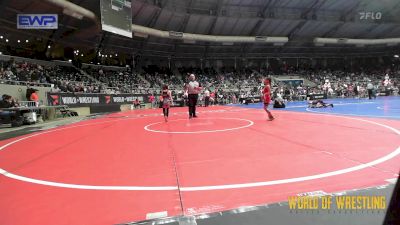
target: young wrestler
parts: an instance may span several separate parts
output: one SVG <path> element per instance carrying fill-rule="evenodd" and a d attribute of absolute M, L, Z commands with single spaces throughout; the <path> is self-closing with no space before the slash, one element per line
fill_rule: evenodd
<path fill-rule="evenodd" d="M 169 90 L 167 85 L 165 85 L 164 84 L 163 89 L 161 92 L 162 99 L 162 103 L 163 113 L 165 121 L 166 122 L 168 121 L 169 111 L 170 106 L 172 102 L 172 98 L 171 91 Z"/>
<path fill-rule="evenodd" d="M 268 109 L 268 107 L 271 101 L 271 89 L 270 87 L 271 81 L 269 78 L 264 80 L 264 86 L 265 84 L 263 91 L 262 90 L 264 105 L 264 110 L 267 112 L 268 116 L 268 120 L 270 121 L 274 120 L 274 118 L 272 114 Z"/>

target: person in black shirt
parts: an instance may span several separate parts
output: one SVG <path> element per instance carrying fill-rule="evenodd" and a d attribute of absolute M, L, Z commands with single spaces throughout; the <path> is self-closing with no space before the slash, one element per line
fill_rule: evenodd
<path fill-rule="evenodd" d="M 2 100 L 0 102 L 0 109 L 7 108 L 9 108 L 14 107 L 15 103 L 13 101 L 12 96 L 7 95 L 3 95 L 2 98 Z"/>
<path fill-rule="evenodd" d="M 333 104 L 326 103 L 321 100 L 315 100 L 310 102 L 309 103 L 309 108 L 325 108 L 329 107 L 329 106 L 333 108 L 334 107 Z"/>
<path fill-rule="evenodd" d="M 16 111 L 6 111 L 1 109 L 16 107 L 18 106 L 16 102 L 13 100 L 12 96 L 7 95 L 3 95 L 2 98 L 2 100 L 0 102 L 0 123 L 9 123 L 15 120 L 19 117 L 19 113 Z"/>

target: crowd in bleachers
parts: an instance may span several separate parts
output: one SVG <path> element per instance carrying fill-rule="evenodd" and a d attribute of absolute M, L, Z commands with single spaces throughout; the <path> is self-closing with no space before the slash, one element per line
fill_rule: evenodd
<path fill-rule="evenodd" d="M 290 74 L 297 78 L 309 81 L 308 83 L 299 84 L 285 83 L 273 78 L 273 89 L 274 95 L 279 94 L 287 100 L 296 100 L 301 99 L 310 94 L 324 93 L 332 97 L 366 97 L 367 87 L 370 83 L 377 93 L 390 92 L 390 94 L 398 94 L 399 86 L 400 68 L 387 68 L 361 70 L 354 72 L 347 72 L 340 70 L 295 68 L 290 67 L 282 73 L 275 73 L 270 70 L 258 71 L 249 69 L 245 69 L 239 72 L 231 69 L 222 69 L 218 71 L 212 68 L 203 68 L 182 67 L 172 71 L 167 68 L 152 66 L 143 67 L 141 71 L 131 71 L 127 69 L 111 70 L 106 67 L 98 68 L 86 68 L 84 72 L 72 67 L 56 65 L 52 66 L 44 66 L 32 63 L 10 60 L 0 62 L 0 82 L 14 83 L 23 82 L 39 85 L 50 84 L 53 92 L 107 93 L 112 94 L 124 93 L 157 94 L 163 84 L 167 84 L 175 96 L 182 97 L 184 84 L 187 80 L 187 74 L 195 73 L 198 81 L 212 94 L 215 101 L 226 103 L 253 96 L 259 96 L 263 79 L 268 76 L 278 77 Z"/>
<path fill-rule="evenodd" d="M 93 82 L 88 78 L 79 73 L 80 72 L 72 67 L 62 66 L 45 66 L 37 64 L 25 62 L 17 62 L 12 59 L 8 61 L 0 61 L 0 83 L 15 84 L 22 84 L 38 86 L 51 86 L 53 92 L 100 92 L 99 87 L 95 86 Z"/>
<path fill-rule="evenodd" d="M 303 71 L 298 72 L 298 77 L 306 79 L 314 83 L 314 86 L 306 86 L 302 85 L 296 86 L 292 86 L 281 82 L 275 84 L 275 93 L 279 93 L 289 100 L 295 100 L 299 99 L 299 96 L 303 96 L 309 94 L 320 94 L 325 93 L 329 97 L 361 97 L 359 98 L 367 97 L 368 93 L 368 85 L 372 85 L 375 93 L 388 93 L 391 95 L 399 95 L 400 70 L 391 71 L 387 70 L 378 71 L 358 72 L 330 71 L 329 70 L 309 71 Z"/>
<path fill-rule="evenodd" d="M 8 61 L 3 61 L 1 62 L 0 73 L 0 80 L 7 81 L 21 81 L 26 82 L 43 83 L 47 83 L 45 72 L 45 70 L 41 65 L 26 63 L 28 62 L 17 63 L 12 60 Z"/>

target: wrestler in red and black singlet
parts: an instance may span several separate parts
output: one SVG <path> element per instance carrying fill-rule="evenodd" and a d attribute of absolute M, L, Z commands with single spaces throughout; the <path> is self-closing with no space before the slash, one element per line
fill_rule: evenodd
<path fill-rule="evenodd" d="M 270 104 L 271 100 L 271 91 L 270 86 L 271 80 L 269 79 L 265 79 L 264 82 L 264 86 L 265 84 L 262 94 L 263 94 L 264 110 L 267 112 L 269 120 L 273 120 L 274 118 L 272 114 L 268 109 L 268 105 Z"/>

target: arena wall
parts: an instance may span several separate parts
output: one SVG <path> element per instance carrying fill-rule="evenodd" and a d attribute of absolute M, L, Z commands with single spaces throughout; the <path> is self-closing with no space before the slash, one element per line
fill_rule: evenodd
<path fill-rule="evenodd" d="M 16 85 L 0 84 L 0 95 L 6 94 L 12 96 L 20 101 L 27 101 L 26 96 L 26 94 L 27 86 L 20 85 Z M 44 87 L 32 86 L 32 88 L 39 90 L 39 97 L 40 101 L 44 101 L 41 103 L 47 105 L 47 102 L 46 93 L 50 91 L 51 88 L 49 87 Z"/>

